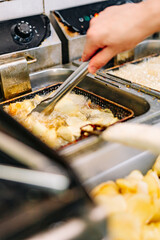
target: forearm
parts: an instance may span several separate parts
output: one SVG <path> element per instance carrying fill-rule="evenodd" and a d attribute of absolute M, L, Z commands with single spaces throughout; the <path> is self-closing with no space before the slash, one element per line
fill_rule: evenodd
<path fill-rule="evenodd" d="M 148 0 L 141 3 L 144 10 L 142 13 L 143 15 L 143 13 L 147 16 L 145 17 L 144 15 L 144 21 L 146 21 L 147 29 L 145 26 L 145 28 L 148 33 L 148 35 L 153 34 L 155 32 L 156 32 L 160 31 L 160 0 Z"/>

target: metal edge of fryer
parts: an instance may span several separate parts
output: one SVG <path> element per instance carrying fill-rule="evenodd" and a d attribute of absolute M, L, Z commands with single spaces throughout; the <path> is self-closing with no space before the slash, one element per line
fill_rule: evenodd
<path fill-rule="evenodd" d="M 144 94 L 148 94 L 157 98 L 160 98 L 160 91 L 143 85 L 136 83 L 135 83 L 130 80 L 116 76 L 108 72 L 112 70 L 113 71 L 118 70 L 128 64 L 137 64 L 142 62 L 147 59 L 149 59 L 153 57 L 158 57 L 160 55 L 159 53 L 155 53 L 148 56 L 142 57 L 138 59 L 121 64 L 110 68 L 105 69 L 107 70 L 100 71 L 97 73 L 101 76 L 122 84 L 130 87 L 137 90 L 146 93 Z"/>

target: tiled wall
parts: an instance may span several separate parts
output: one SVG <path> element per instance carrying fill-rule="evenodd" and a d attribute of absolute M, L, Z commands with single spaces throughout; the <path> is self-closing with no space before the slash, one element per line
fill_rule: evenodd
<path fill-rule="evenodd" d="M 81 5 L 89 3 L 101 1 L 102 0 L 9 0 L 11 1 L 1 2 L 0 3 L 0 21 L 5 20 L 21 17 L 26 16 L 42 13 L 43 11 L 43 1 L 44 3 L 45 11 L 47 15 L 48 15 L 51 10 L 66 8 L 70 7 L 75 6 Z"/>

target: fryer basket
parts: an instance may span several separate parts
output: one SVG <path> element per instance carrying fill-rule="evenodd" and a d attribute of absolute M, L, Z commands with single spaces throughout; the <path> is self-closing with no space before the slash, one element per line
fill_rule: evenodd
<path fill-rule="evenodd" d="M 156 53 L 157 54 L 152 54 L 148 56 L 144 57 L 131 61 L 128 62 L 120 65 L 115 66 L 99 72 L 99 76 L 100 74 L 101 76 L 109 79 L 132 88 L 137 90 L 148 94 L 153 96 L 157 98 L 160 98 L 160 91 L 146 86 L 139 83 L 135 83 L 128 79 L 123 78 L 118 76 L 116 76 L 109 72 L 110 70 L 114 71 L 118 70 L 128 64 L 138 64 L 148 59 L 151 59 L 153 57 L 158 57 L 160 54 Z"/>
<path fill-rule="evenodd" d="M 105 108 L 109 108 L 112 112 L 115 118 L 116 116 L 119 120 L 118 122 L 126 121 L 134 116 L 134 112 L 130 109 L 102 97 L 78 87 L 76 87 L 71 91 L 78 95 L 82 95 L 89 98 L 93 103 L 97 105 L 101 108 L 103 109 Z M 57 89 L 61 84 L 62 83 L 57 83 L 59 84 L 54 84 L 48 87 L 43 88 L 39 90 L 37 90 L 31 93 L 28 93 L 22 96 L 14 98 L 10 100 L 5 101 L 1 103 L 0 102 L 0 106 L 3 108 L 6 105 L 16 102 L 20 102 L 25 100 L 34 98 L 37 94 L 42 96 L 43 95 L 49 94 L 51 92 Z M 74 142 L 75 143 L 78 141 Z"/>

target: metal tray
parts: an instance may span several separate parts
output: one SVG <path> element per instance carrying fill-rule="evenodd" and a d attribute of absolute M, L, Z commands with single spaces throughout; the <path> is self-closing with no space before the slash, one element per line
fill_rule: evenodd
<path fill-rule="evenodd" d="M 147 100 L 145 100 L 142 96 L 138 96 L 134 94 L 123 91 L 117 84 L 113 84 L 109 82 L 107 82 L 102 79 L 98 79 L 90 75 L 86 75 L 85 79 L 77 86 L 85 90 L 93 93 L 106 99 L 108 99 L 130 109 L 134 112 L 135 116 L 139 116 L 145 113 L 149 110 L 150 106 Z M 58 84 L 59 82 L 63 82 L 76 68 L 71 64 L 68 65 L 56 67 L 31 74 L 30 76 L 32 89 L 34 91 L 54 84 Z"/>
<path fill-rule="evenodd" d="M 91 178 L 85 182 L 84 183 L 89 190 L 93 189 L 95 187 L 99 184 L 110 180 L 114 180 L 113 181 L 119 178 L 122 178 L 128 175 L 131 171 L 135 170 L 139 170 L 144 174 L 150 169 L 151 169 L 155 161 L 157 156 L 153 155 L 147 151 L 145 152 L 143 152 L 136 156 L 124 162 L 118 163 L 118 158 L 117 160 L 117 164 L 113 167 L 104 169 L 104 171 Z"/>
<path fill-rule="evenodd" d="M 153 54 L 157 54 L 158 52 L 160 55 L 160 40 L 158 39 L 148 39 L 146 40 L 145 40 L 140 43 L 135 47 L 134 52 L 134 58 L 135 60 L 141 58 L 149 56 Z"/>
<path fill-rule="evenodd" d="M 112 111 L 113 115 L 119 119 L 119 122 L 128 120 L 134 116 L 134 112 L 130 109 L 120 105 L 114 102 L 109 100 L 90 92 L 85 90 L 78 87 L 75 87 L 72 91 L 78 95 L 82 95 L 88 97 L 92 102 L 96 104 L 102 108 L 108 108 Z M 1 103 L 0 104 L 2 107 L 9 104 L 16 102 L 20 102 L 25 100 L 34 98 L 35 95 L 45 95 L 49 93 L 58 88 L 61 84 L 60 82 L 59 84 L 55 84 L 51 86 L 43 88 L 43 89 L 35 91 L 31 93 L 28 93 L 22 96 L 14 98 L 10 100 L 5 101 Z M 77 141 L 73 142 L 76 143 Z M 80 138 L 79 140 L 81 140 Z M 66 146 L 68 146 L 67 144 Z"/>
<path fill-rule="evenodd" d="M 148 59 L 152 59 L 150 58 L 159 56 L 159 53 L 155 53 L 153 54 L 128 62 L 127 63 L 115 66 L 102 71 L 99 71 L 99 75 L 103 76 L 104 77 L 114 81 L 114 82 L 126 85 L 128 87 L 129 87 L 133 88 L 137 90 L 153 96 L 157 98 L 160 98 L 160 91 L 137 83 L 132 82 L 131 80 L 122 78 L 117 76 L 115 76 L 111 73 L 108 71 L 114 71 L 118 70 L 123 67 L 127 65 L 128 64 L 138 64 Z"/>

